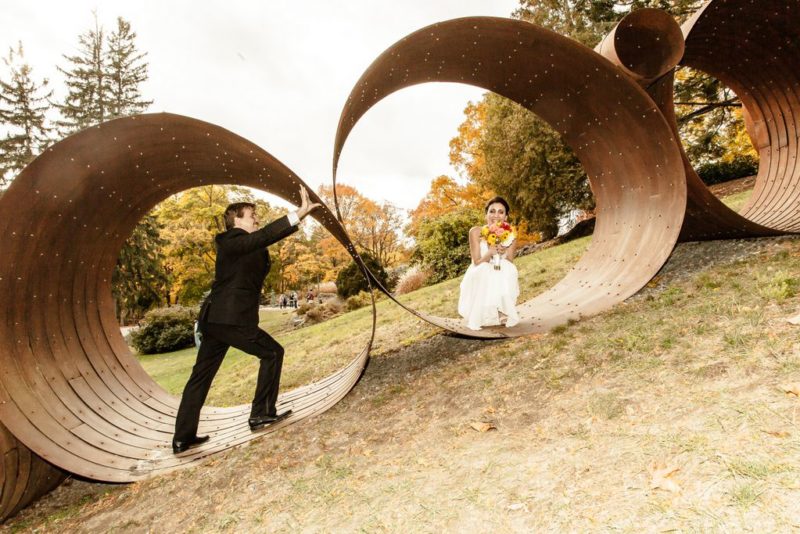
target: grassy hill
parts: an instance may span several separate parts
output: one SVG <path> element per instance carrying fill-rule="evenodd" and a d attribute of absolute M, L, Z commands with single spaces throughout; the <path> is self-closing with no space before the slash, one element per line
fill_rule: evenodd
<path fill-rule="evenodd" d="M 72 481 L 11 521 L 4 530 L 262 532 L 444 532 L 726 531 L 786 532 L 800 530 L 800 327 L 785 321 L 800 312 L 800 237 L 681 244 L 648 288 L 606 313 L 541 335 L 502 341 L 482 342 L 440 335 L 386 300 L 380 303 L 376 355 L 364 378 L 350 395 L 327 413 L 213 458 L 198 467 L 136 484 L 119 486 Z M 288 349 L 286 388 L 326 374 L 358 350 L 371 320 L 369 310 L 360 310 L 321 325 L 280 334 Z M 528 296 L 553 283 L 586 246 L 585 239 L 538 253 L 517 262 L 530 278 L 524 290 Z M 228 381 L 239 385 L 214 389 L 218 401 L 247 402 L 252 388 L 248 357 L 232 358 L 225 370 Z M 408 295 L 421 310 L 454 312 L 458 280 Z"/>

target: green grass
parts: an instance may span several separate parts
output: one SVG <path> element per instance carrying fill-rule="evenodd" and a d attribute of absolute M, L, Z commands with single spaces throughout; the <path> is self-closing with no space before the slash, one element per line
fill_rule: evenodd
<path fill-rule="evenodd" d="M 738 212 L 750 198 L 752 194 L 752 189 L 733 194 L 721 199 L 723 203 L 733 210 Z"/>
<path fill-rule="evenodd" d="M 671 284 L 651 298 L 625 303 L 603 314 L 603 327 L 599 329 L 584 322 L 553 328 L 544 352 L 555 353 L 567 350 L 574 353 L 577 360 L 586 365 L 622 362 L 641 373 L 649 373 L 665 364 L 662 356 L 667 353 L 684 354 L 688 365 L 697 350 L 712 351 L 738 359 L 753 359 L 753 348 L 760 342 L 765 305 L 791 306 L 800 285 L 795 256 L 778 247 L 772 254 L 700 272 L 680 284 Z M 284 391 L 321 379 L 343 366 L 360 352 L 369 340 L 372 320 L 371 307 L 365 307 L 308 327 L 292 328 L 290 311 L 262 312 L 262 326 L 287 348 L 281 387 Z M 588 247 L 591 238 L 585 238 L 517 259 L 521 288 L 520 303 L 557 283 Z M 381 296 L 377 303 L 378 320 L 372 355 L 378 357 L 438 333 L 439 329 L 419 320 L 386 298 Z M 232 349 L 228 353 L 206 401 L 211 405 L 229 406 L 248 402 L 252 394 L 258 363 L 256 358 Z M 196 350 L 192 348 L 166 354 L 139 357 L 146 371 L 169 392 L 179 396 L 194 363 Z M 456 278 L 403 295 L 400 300 L 416 310 L 439 316 L 455 317 L 460 281 Z M 559 389 L 563 378 L 555 374 L 548 382 L 550 388 Z M 771 351 L 780 355 L 785 350 L 781 340 L 774 340 Z M 798 364 L 781 356 L 789 369 Z M 715 371 L 698 367 L 699 374 Z M 641 319 L 645 307 L 649 318 Z M 681 307 L 681 314 L 673 313 L 676 307 Z"/>

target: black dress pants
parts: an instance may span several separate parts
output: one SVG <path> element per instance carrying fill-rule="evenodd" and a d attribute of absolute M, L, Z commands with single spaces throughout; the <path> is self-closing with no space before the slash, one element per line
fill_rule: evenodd
<path fill-rule="evenodd" d="M 203 335 L 196 362 L 183 392 L 176 420 L 174 441 L 188 441 L 197 435 L 200 413 L 214 378 L 230 346 L 260 358 L 260 364 L 255 393 L 252 403 L 251 417 L 275 414 L 284 352 L 283 347 L 268 334 L 255 325 L 249 326 L 226 325 L 214 323 L 201 322 L 200 329 Z"/>

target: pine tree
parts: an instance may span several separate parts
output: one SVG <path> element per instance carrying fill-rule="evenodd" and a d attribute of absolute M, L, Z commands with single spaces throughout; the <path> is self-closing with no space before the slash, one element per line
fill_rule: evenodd
<path fill-rule="evenodd" d="M 146 54 L 138 51 L 135 43 L 136 35 L 131 29 L 130 23 L 118 16 L 116 29 L 107 37 L 95 14 L 94 27 L 79 36 L 78 54 L 62 56 L 70 63 L 66 68 L 58 68 L 66 77 L 67 94 L 63 102 L 57 105 L 63 119 L 57 123 L 63 136 L 117 117 L 141 113 L 153 102 L 142 99 L 140 84 L 147 80 L 148 65 L 144 60 Z M 138 318 L 151 307 L 161 304 L 167 282 L 162 251 L 165 243 L 160 234 L 161 228 L 154 216 L 148 215 L 141 220 L 121 250 L 113 278 L 113 291 L 117 305 L 118 319 L 123 322 Z"/>
<path fill-rule="evenodd" d="M 160 304 L 167 285 L 167 276 L 163 267 L 164 257 L 162 250 L 166 242 L 160 235 L 161 228 L 154 215 L 148 214 L 138 224 L 120 252 L 117 264 L 112 279 L 112 292 L 116 300 L 117 316 L 120 324 L 129 324 L 131 320 L 139 319 L 149 309 Z"/>
<path fill-rule="evenodd" d="M 16 51 L 11 48 L 4 62 L 11 74 L 8 81 L 0 79 L 0 119 L 6 132 L 5 138 L 0 140 L 0 188 L 7 186 L 13 178 L 39 153 L 52 141 L 49 136 L 51 129 L 47 124 L 46 112 L 49 108 L 48 99 L 53 91 L 45 92 L 48 82 L 45 78 L 40 84 L 33 79 L 31 66 L 24 62 L 23 44 L 19 43 Z"/>
<path fill-rule="evenodd" d="M 103 51 L 104 33 L 94 14 L 94 28 L 79 36 L 79 49 L 77 54 L 71 56 L 62 55 L 70 64 L 68 68 L 56 67 L 64 75 L 68 93 L 63 103 L 56 105 L 63 118 L 56 122 L 60 134 L 65 136 L 107 120 L 109 88 L 107 58 Z"/>
<path fill-rule="evenodd" d="M 146 53 L 138 52 L 135 43 L 136 33 L 132 31 L 130 23 L 118 16 L 116 30 L 109 36 L 107 53 L 108 113 L 110 118 L 140 113 L 146 110 L 153 101 L 143 101 L 139 86 L 148 79 L 148 65 L 144 60 Z"/>

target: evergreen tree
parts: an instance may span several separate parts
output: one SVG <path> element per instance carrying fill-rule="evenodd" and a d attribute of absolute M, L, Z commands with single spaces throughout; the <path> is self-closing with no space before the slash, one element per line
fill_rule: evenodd
<path fill-rule="evenodd" d="M 168 282 L 166 273 L 163 267 L 164 257 L 162 250 L 166 242 L 160 236 L 161 228 L 154 215 L 148 214 L 139 223 L 121 250 L 112 279 L 112 292 L 115 298 L 119 324 L 129 324 L 131 320 L 137 320 L 149 309 L 160 304 Z"/>
<path fill-rule="evenodd" d="M 107 120 L 110 85 L 108 77 L 107 58 L 104 52 L 104 31 L 99 25 L 96 14 L 94 14 L 94 27 L 79 36 L 79 49 L 77 54 L 63 56 L 69 63 L 68 68 L 56 67 L 64 75 L 67 94 L 62 104 L 56 104 L 63 118 L 56 122 L 62 137 Z"/>
<path fill-rule="evenodd" d="M 10 76 L 8 81 L 0 79 L 0 120 L 5 131 L 5 138 L 0 140 L 0 188 L 7 186 L 13 178 L 39 153 L 52 141 L 49 136 L 51 129 L 47 124 L 46 113 L 49 107 L 48 100 L 53 91 L 45 92 L 48 83 L 47 79 L 38 84 L 32 76 L 32 69 L 24 60 L 23 44 L 19 43 L 16 51 L 11 49 L 4 63 L 9 69 Z"/>
<path fill-rule="evenodd" d="M 67 135 L 117 117 L 141 113 L 153 102 L 142 99 L 140 84 L 147 80 L 147 63 L 143 60 L 146 54 L 138 52 L 135 42 L 136 35 L 128 22 L 119 17 L 115 29 L 108 38 L 94 15 L 94 27 L 79 36 L 79 48 L 76 54 L 63 56 L 69 65 L 58 70 L 64 74 L 67 94 L 62 103 L 56 105 L 62 117 L 57 123 L 60 134 Z M 167 287 L 167 281 L 162 250 L 166 242 L 159 236 L 161 228 L 154 216 L 148 215 L 138 224 L 120 252 L 113 279 L 113 290 L 117 303 L 118 319 L 123 322 L 138 318 L 151 307 L 161 303 Z"/>
<path fill-rule="evenodd" d="M 146 54 L 137 50 L 135 43 L 136 33 L 131 30 L 130 23 L 118 16 L 116 30 L 108 37 L 107 62 L 106 66 L 108 87 L 107 107 L 109 118 L 124 116 L 144 112 L 153 101 L 143 101 L 139 85 L 148 79 L 148 66 L 144 59 Z"/>

